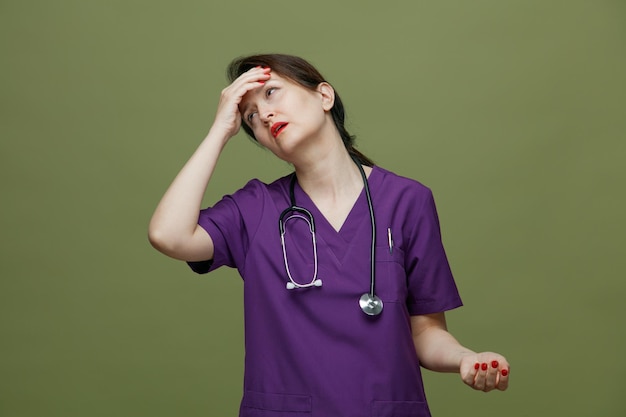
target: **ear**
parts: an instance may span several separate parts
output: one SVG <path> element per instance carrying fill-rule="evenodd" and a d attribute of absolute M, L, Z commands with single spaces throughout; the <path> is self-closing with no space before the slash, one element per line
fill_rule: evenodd
<path fill-rule="evenodd" d="M 328 82 L 323 82 L 318 85 L 317 90 L 320 93 L 322 101 L 322 106 L 325 111 L 329 111 L 333 108 L 335 99 L 335 93 L 333 88 Z"/>

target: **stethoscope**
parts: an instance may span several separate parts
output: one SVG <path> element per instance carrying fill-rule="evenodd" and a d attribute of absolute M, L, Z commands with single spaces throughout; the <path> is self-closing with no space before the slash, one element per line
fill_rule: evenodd
<path fill-rule="evenodd" d="M 284 262 L 286 271 L 289 281 L 286 285 L 287 289 L 318 287 L 322 287 L 322 280 L 317 277 L 318 271 L 318 262 L 314 220 L 311 212 L 305 208 L 297 206 L 295 202 L 295 191 L 296 176 L 294 172 L 292 176 L 290 184 L 290 207 L 286 208 L 281 214 L 279 218 L 279 228 Z M 312 237 L 314 261 L 314 271 L 313 276 L 310 282 L 303 284 L 296 282 L 292 276 L 289 267 L 285 244 L 285 232 L 287 222 L 293 219 L 300 219 L 305 221 L 308 225 Z M 371 223 L 371 245 L 370 286 L 369 292 L 365 293 L 360 297 L 359 302 L 360 307 L 364 313 L 370 316 L 375 316 L 381 314 L 383 307 L 383 302 L 375 293 L 375 261 L 376 227 L 374 213 L 370 192 L 366 175 L 360 163 L 352 156 L 353 160 L 359 169 L 363 182 L 368 205 Z"/>

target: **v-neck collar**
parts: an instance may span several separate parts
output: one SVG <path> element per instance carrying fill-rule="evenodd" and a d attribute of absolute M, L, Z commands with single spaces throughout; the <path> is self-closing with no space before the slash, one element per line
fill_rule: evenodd
<path fill-rule="evenodd" d="M 300 186 L 296 180 L 294 191 L 296 205 L 303 207 L 310 211 L 313 216 L 315 223 L 317 238 L 318 242 L 323 242 L 339 264 L 343 264 L 343 260 L 350 246 L 361 230 L 365 227 L 369 232 L 371 228 L 370 222 L 369 209 L 364 187 L 361 191 L 344 221 L 339 231 L 334 228 L 308 195 Z M 376 166 L 374 166 L 368 178 L 368 184 L 370 188 L 370 192 L 377 187 L 380 175 Z M 372 203 L 375 211 L 377 202 L 373 201 Z"/>

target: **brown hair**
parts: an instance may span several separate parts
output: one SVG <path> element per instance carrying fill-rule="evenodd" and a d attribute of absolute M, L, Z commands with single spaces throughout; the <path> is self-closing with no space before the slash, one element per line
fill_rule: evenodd
<path fill-rule="evenodd" d="M 231 83 L 242 74 L 252 68 L 259 66 L 270 67 L 272 71 L 310 90 L 316 90 L 319 84 L 326 81 L 316 68 L 304 59 L 295 56 L 282 54 L 263 54 L 237 58 L 231 62 L 227 69 L 227 75 Z M 354 146 L 355 136 L 349 134 L 344 125 L 345 119 L 345 112 L 343 104 L 336 90 L 334 105 L 330 112 L 336 127 L 349 154 L 354 157 L 361 163 L 368 166 L 374 166 L 373 161 L 359 151 Z M 251 137 L 256 140 L 251 128 L 246 123 L 242 123 L 243 130 Z"/>

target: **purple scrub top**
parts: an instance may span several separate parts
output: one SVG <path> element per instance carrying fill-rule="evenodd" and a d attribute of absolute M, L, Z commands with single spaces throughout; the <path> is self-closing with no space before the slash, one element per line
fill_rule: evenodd
<path fill-rule="evenodd" d="M 191 262 L 190 266 L 198 273 L 205 273 L 224 265 L 237 268 L 244 281 L 245 335 L 245 362 L 244 391 L 239 416 L 244 417 L 383 417 L 430 417 L 411 333 L 410 316 L 446 311 L 462 305 L 442 244 L 438 219 L 431 190 L 419 183 L 375 166 L 368 179 L 376 218 L 376 293 L 384 302 L 383 313 L 372 318 L 361 311 L 358 301 L 361 295 L 369 291 L 370 271 L 371 224 L 365 192 L 361 193 L 339 232 L 333 228 L 297 183 L 295 187 L 296 205 L 310 210 L 315 220 L 318 258 L 318 277 L 324 282 L 321 287 L 288 290 L 278 224 L 279 214 L 289 205 L 289 175 L 267 185 L 255 179 L 243 188 L 200 213 L 199 224 L 210 234 L 215 246 L 214 260 L 205 262 Z M 310 283 L 314 270 L 314 260 L 311 236 L 307 223 L 299 219 L 287 222 L 285 243 L 291 274 L 298 283 Z M 392 233 L 393 247 L 389 249 L 388 228 Z"/>

